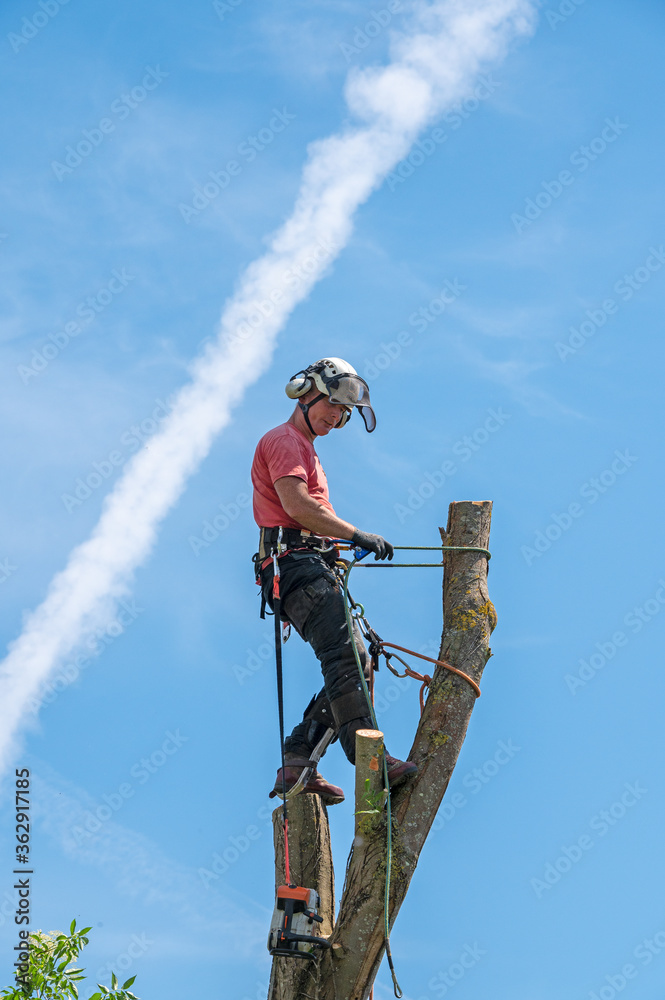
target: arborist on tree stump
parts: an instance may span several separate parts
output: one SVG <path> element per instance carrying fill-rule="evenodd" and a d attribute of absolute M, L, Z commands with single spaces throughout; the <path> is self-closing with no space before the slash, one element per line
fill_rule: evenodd
<path fill-rule="evenodd" d="M 361 531 L 337 516 L 329 500 L 327 480 L 313 445 L 314 439 L 346 425 L 355 406 L 362 415 L 368 433 L 377 425 L 367 384 L 345 360 L 326 357 L 294 375 L 286 386 L 286 395 L 298 402 L 289 420 L 265 434 L 257 446 L 252 467 L 254 517 L 260 528 L 259 552 L 254 556 L 258 582 L 262 590 L 262 614 L 266 603 L 273 607 L 274 554 L 279 560 L 279 589 L 282 621 L 290 622 L 312 647 L 321 664 L 325 687 L 308 704 L 303 719 L 285 740 L 285 775 L 280 767 L 271 796 L 282 793 L 284 777 L 287 791 L 296 784 L 314 749 L 328 729 L 334 730 L 350 763 L 355 764 L 355 732 L 360 729 L 373 727 L 348 632 L 342 586 L 334 568 L 339 553 L 330 539 L 342 539 L 375 553 L 375 559 L 393 559 L 393 546 L 379 535 Z M 302 791 L 319 794 L 328 805 L 344 801 L 343 790 L 326 781 L 315 769 Z M 415 773 L 418 767 L 412 762 L 403 762 L 386 754 L 389 781 L 391 788 Z M 370 659 L 355 621 L 355 636 L 366 676 L 369 680 Z"/>

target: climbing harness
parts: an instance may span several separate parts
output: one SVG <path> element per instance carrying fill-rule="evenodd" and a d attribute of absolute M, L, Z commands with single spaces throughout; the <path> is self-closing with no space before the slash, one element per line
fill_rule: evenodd
<path fill-rule="evenodd" d="M 261 588 L 261 572 L 272 563 L 275 567 L 275 556 L 278 560 L 288 555 L 314 553 L 333 564 L 337 556 L 337 549 L 332 539 L 318 536 L 305 529 L 293 529 L 280 527 L 260 528 L 259 548 L 252 558 L 254 564 L 256 584 Z M 265 619 L 266 598 L 262 587 L 261 590 L 260 618 Z"/>
<path fill-rule="evenodd" d="M 452 551 L 479 553 L 491 559 L 489 549 L 475 546 L 394 546 L 397 551 L 438 551 L 442 553 L 441 562 L 411 563 L 361 562 L 370 552 L 340 539 L 303 539 L 308 532 L 298 532 L 298 539 L 284 539 L 285 529 L 279 527 L 276 539 L 262 535 L 261 549 L 254 559 L 258 571 L 273 562 L 273 600 L 282 780 L 283 820 L 286 885 L 279 887 L 268 943 L 270 953 L 316 960 L 315 948 L 330 948 L 328 939 L 302 933 L 323 919 L 315 911 L 320 902 L 315 890 L 296 886 L 291 880 L 289 859 L 287 801 L 303 788 L 334 735 L 334 730 L 328 729 L 310 755 L 311 768 L 304 768 L 296 784 L 287 791 L 285 770 L 282 643 L 280 608 L 280 576 L 279 559 L 290 552 L 299 550 L 293 542 L 328 556 L 335 551 L 348 551 L 354 555 L 350 562 L 339 557 L 334 566 L 342 584 L 347 628 L 372 724 L 379 730 L 373 702 L 373 675 L 381 655 L 385 658 L 387 667 L 398 677 L 410 676 L 420 681 L 420 710 L 424 711 L 424 693 L 433 680 L 430 676 L 413 670 L 394 650 L 416 657 L 446 669 L 467 681 L 478 698 L 482 692 L 474 679 L 451 664 L 383 640 L 368 622 L 363 605 L 355 602 L 348 591 L 350 573 L 355 567 L 372 568 L 443 567 L 443 553 Z M 389 911 L 392 868 L 392 808 L 386 752 L 382 755 L 386 816 L 386 876 L 384 896 L 384 941 L 395 997 L 401 998 L 403 994 L 396 977 L 391 951 Z M 368 643 L 372 664 L 369 687 L 366 680 L 354 629 L 354 619 Z M 390 663 L 394 657 L 406 668 L 402 675 Z M 270 543 L 270 555 L 265 551 Z"/>

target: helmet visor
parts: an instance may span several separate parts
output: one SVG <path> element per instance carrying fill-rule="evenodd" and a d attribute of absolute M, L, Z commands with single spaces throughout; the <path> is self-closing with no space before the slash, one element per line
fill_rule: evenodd
<path fill-rule="evenodd" d="M 370 402 L 369 388 L 366 383 L 360 376 L 353 374 L 344 374 L 325 379 L 330 402 L 348 407 L 356 406 L 360 411 L 368 432 L 372 432 L 376 425 L 376 418 Z"/>

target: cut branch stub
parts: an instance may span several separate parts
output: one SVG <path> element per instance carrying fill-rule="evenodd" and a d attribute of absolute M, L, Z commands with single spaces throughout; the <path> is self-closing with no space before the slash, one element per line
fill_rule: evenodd
<path fill-rule="evenodd" d="M 371 830 L 377 818 L 381 816 L 385 797 L 383 791 L 383 732 L 365 729 L 356 731 L 355 796 L 355 835 L 357 844 L 358 837 Z"/>

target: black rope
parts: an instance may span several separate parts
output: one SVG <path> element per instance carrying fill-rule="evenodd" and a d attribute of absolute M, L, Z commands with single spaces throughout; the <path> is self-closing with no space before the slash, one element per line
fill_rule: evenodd
<path fill-rule="evenodd" d="M 282 650 L 280 599 L 279 595 L 273 595 L 273 603 L 275 630 L 275 645 L 279 728 L 282 774 L 283 816 L 283 824 L 286 831 L 287 824 L 287 801 L 284 728 L 283 679 Z"/>

